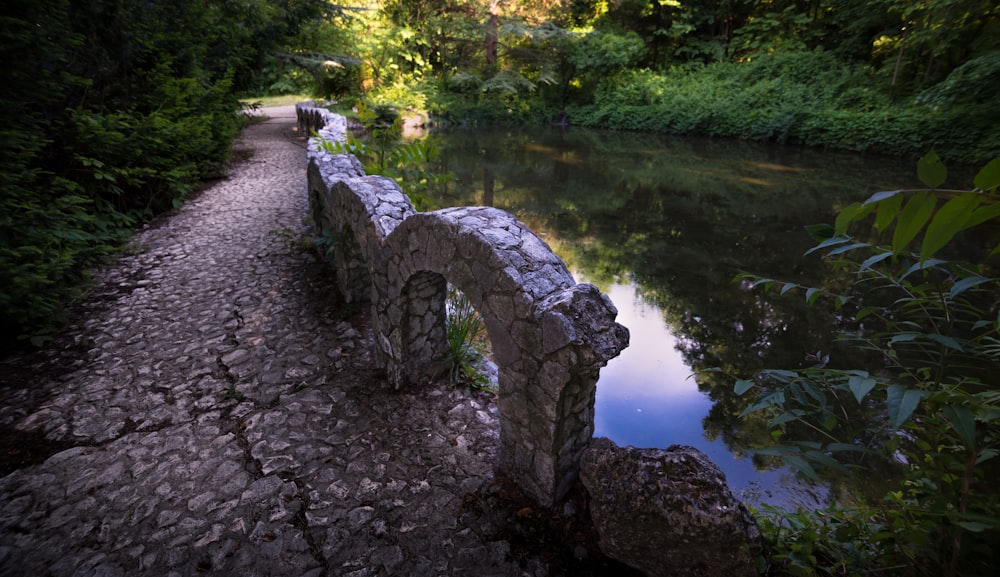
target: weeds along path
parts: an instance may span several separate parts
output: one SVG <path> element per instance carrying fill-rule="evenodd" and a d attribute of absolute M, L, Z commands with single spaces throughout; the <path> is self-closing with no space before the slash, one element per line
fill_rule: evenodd
<path fill-rule="evenodd" d="M 265 109 L 270 120 L 248 127 L 236 147 L 249 157 L 175 213 L 142 229 L 117 263 L 98 273 L 95 290 L 78 308 L 74 325 L 45 349 L 0 361 L 0 575 L 407 575 L 411 574 L 522 575 L 501 532 L 498 508 L 482 505 L 495 492 L 496 410 L 488 398 L 437 385 L 408 393 L 395 393 L 371 366 L 367 315 L 339 303 L 329 275 L 299 243 L 307 210 L 304 141 L 295 134 L 294 107 Z"/>

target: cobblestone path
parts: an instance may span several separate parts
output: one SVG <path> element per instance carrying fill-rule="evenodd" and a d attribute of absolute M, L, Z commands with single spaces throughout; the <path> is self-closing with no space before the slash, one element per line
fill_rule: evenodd
<path fill-rule="evenodd" d="M 266 109 L 271 120 L 247 128 L 239 144 L 251 157 L 175 213 L 138 232 L 128 253 L 101 274 L 91 296 L 82 304 L 74 326 L 44 350 L 0 362 L 0 421 L 7 457 L 0 481 L 0 576 L 253 576 L 500 575 L 545 574 L 540 562 L 515 563 L 496 512 L 477 501 L 492 483 L 497 439 L 497 411 L 489 398 L 441 385 L 394 393 L 371 365 L 367 313 L 347 310 L 339 301 L 331 279 L 310 252 L 297 246 L 307 210 L 304 142 L 295 136 L 293 107 Z"/>

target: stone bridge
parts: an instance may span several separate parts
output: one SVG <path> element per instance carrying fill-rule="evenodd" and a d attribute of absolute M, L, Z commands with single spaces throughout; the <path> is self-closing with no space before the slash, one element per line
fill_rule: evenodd
<path fill-rule="evenodd" d="M 614 321 L 617 312 L 610 300 L 591 284 L 576 284 L 563 262 L 525 225 L 506 212 L 491 207 L 462 207 L 419 213 L 395 182 L 389 178 L 366 175 L 355 156 L 324 151 L 320 140 L 344 141 L 347 128 L 346 119 L 305 102 L 296 106 L 300 133 L 317 134 L 308 147 L 308 181 L 312 219 L 323 236 L 331 243 L 340 291 L 349 302 L 370 303 L 377 360 L 397 388 L 412 386 L 445 374 L 451 365 L 447 336 L 446 298 L 449 283 L 463 292 L 484 320 L 498 369 L 500 424 L 500 468 L 541 504 L 550 506 L 563 498 L 578 477 L 581 459 L 592 438 L 596 384 L 600 368 L 628 345 L 628 330 Z"/>

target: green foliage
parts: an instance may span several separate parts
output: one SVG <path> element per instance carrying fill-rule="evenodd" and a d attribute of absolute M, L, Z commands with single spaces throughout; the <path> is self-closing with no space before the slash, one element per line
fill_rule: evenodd
<path fill-rule="evenodd" d="M 245 87 L 268 51 L 315 13 L 316 2 L 278 8 L 268 0 L 257 0 L 238 6 L 221 0 L 130 3 L 112 0 L 35 2 L 14 0 L 0 7 L 0 44 L 4 65 L 0 71 L 0 154 L 5 159 L 0 200 L 0 268 L 8 273 L 0 281 L 0 322 L 6 328 L 0 348 L 19 336 L 39 343 L 57 327 L 67 303 L 80 294 L 89 270 L 117 248 L 135 224 L 159 211 L 176 207 L 203 179 L 219 176 L 227 162 L 231 140 L 240 128 L 239 105 L 232 92 Z"/>
<path fill-rule="evenodd" d="M 645 49 L 644 45 L 640 37 L 633 32 L 622 34 L 595 31 L 581 37 L 575 44 L 569 57 L 571 63 L 580 70 L 586 70 L 601 74 L 606 74 L 635 64 L 641 57 Z"/>
<path fill-rule="evenodd" d="M 898 464 L 902 483 L 875 506 L 858 502 L 870 524 L 864 532 L 851 524 L 847 540 L 838 531 L 830 534 L 832 549 L 862 540 L 868 553 L 848 569 L 851 574 L 877 569 L 926 566 L 928 573 L 954 575 L 987 570 L 996 559 L 980 554 L 1000 538 L 1000 494 L 988 479 L 1000 447 L 1000 393 L 994 369 L 1000 364 L 1000 283 L 988 261 L 1000 250 L 993 226 L 1000 218 L 996 192 L 1000 179 L 1000 158 L 990 163 L 975 177 L 975 191 L 941 191 L 948 172 L 933 150 L 918 162 L 918 175 L 928 189 L 881 192 L 841 210 L 834 225 L 810 229 L 819 242 L 810 252 L 823 252 L 835 269 L 854 274 L 852 293 L 842 294 L 751 275 L 740 275 L 739 281 L 785 294 L 801 294 L 811 304 L 827 298 L 843 316 L 851 309 L 857 328 L 841 338 L 879 356 L 882 370 L 838 370 L 827 367 L 828 357 L 817 353 L 818 365 L 804 370 L 766 370 L 734 386 L 739 395 L 756 390 L 757 400 L 743 414 L 764 411 L 781 445 L 769 450 L 814 479 L 823 468 L 859 472 L 867 459 Z M 796 557 L 799 538 L 775 543 L 776 558 L 791 574 L 843 574 L 823 564 L 837 555 Z M 971 262 L 947 257 L 960 237 L 972 235 L 965 250 L 976 257 Z M 819 526 L 825 523 L 800 513 L 797 520 Z"/>
<path fill-rule="evenodd" d="M 897 570 L 901 568 L 888 568 L 878 562 L 881 551 L 878 540 L 872 538 L 873 534 L 872 519 L 877 512 L 860 507 L 843 507 L 826 509 L 789 511 L 765 505 L 754 511 L 768 550 L 773 552 L 767 560 L 766 573 L 801 577 L 875 574 L 881 574 L 884 569 Z"/>
<path fill-rule="evenodd" d="M 971 104 L 962 107 L 892 106 L 888 97 L 873 84 L 863 67 L 842 64 L 831 52 L 820 51 L 803 52 L 780 52 L 758 56 L 746 63 L 718 63 L 694 69 L 675 69 L 664 74 L 647 70 L 626 70 L 608 76 L 595 92 L 593 104 L 570 107 L 570 116 L 577 124 L 634 130 L 735 137 L 914 156 L 927 147 L 929 134 L 933 144 L 945 157 L 982 162 L 994 157 L 1000 149 L 992 106 Z"/>
<path fill-rule="evenodd" d="M 975 163 L 994 157 L 1000 148 L 990 96 L 995 93 L 995 61 L 1000 39 L 996 4 L 987 0 L 938 0 L 916 3 L 900 0 L 818 0 L 811 2 L 690 2 L 641 0 L 559 3 L 462 2 L 422 0 L 386 2 L 380 10 L 358 11 L 332 18 L 327 26 L 301 27 L 296 58 L 310 52 L 351 56 L 364 64 L 357 68 L 326 67 L 327 94 L 345 94 L 359 86 L 371 101 L 425 107 L 440 119 L 465 124 L 570 122 L 601 127 L 718 135 L 916 156 L 931 144 L 945 157 Z M 295 86 L 289 77 L 271 84 L 287 89 Z M 636 91 L 648 93 L 641 103 L 632 101 Z M 311 69 L 318 72 L 324 59 L 312 59 Z"/>
<path fill-rule="evenodd" d="M 452 363 L 451 379 L 454 384 L 466 384 L 472 388 L 486 390 L 490 389 L 492 385 L 488 377 L 481 369 L 487 344 L 485 326 L 481 318 L 468 299 L 462 292 L 453 287 L 449 287 L 448 299 L 446 304 L 448 313 L 447 336 Z"/>
<path fill-rule="evenodd" d="M 983 55 L 968 61 L 954 70 L 941 82 L 921 92 L 916 99 L 917 103 L 937 107 L 965 104 L 984 105 L 992 101 L 1000 90 L 1000 49 Z"/>
<path fill-rule="evenodd" d="M 356 93 L 360 90 L 361 78 L 361 60 L 357 58 L 318 52 L 292 52 L 277 54 L 278 59 L 291 64 L 303 70 L 312 78 L 311 89 L 315 96 L 328 99 L 337 98 Z M 296 75 L 287 72 L 281 85 L 272 84 L 271 89 L 279 88 L 289 91 L 299 90 L 304 87 L 302 81 L 294 82 Z"/>
<path fill-rule="evenodd" d="M 408 196 L 419 211 L 431 208 L 431 203 L 425 192 L 431 187 L 443 184 L 453 177 L 449 174 L 439 174 L 430 170 L 430 165 L 440 152 L 431 140 L 403 141 L 401 128 L 402 118 L 397 111 L 391 108 L 372 109 L 359 102 L 355 107 L 357 118 L 365 128 L 368 138 L 362 140 L 349 133 L 346 142 L 320 141 L 325 150 L 335 154 L 352 154 L 359 158 L 367 174 L 387 176 L 394 179 Z"/>

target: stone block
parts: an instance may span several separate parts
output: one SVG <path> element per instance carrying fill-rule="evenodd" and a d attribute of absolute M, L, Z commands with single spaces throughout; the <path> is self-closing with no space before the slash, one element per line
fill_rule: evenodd
<path fill-rule="evenodd" d="M 620 448 L 608 439 L 598 437 L 584 455 L 580 476 L 591 497 L 591 515 L 599 533 L 601 550 L 607 555 L 644 572 L 651 577 L 712 577 L 721 576 L 748 577 L 757 575 L 755 561 L 761 552 L 760 532 L 753 517 L 744 505 L 733 496 L 721 470 L 702 453 L 691 447 L 675 445 L 665 450 L 651 449 Z"/>

